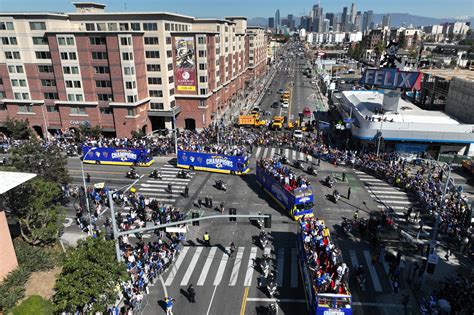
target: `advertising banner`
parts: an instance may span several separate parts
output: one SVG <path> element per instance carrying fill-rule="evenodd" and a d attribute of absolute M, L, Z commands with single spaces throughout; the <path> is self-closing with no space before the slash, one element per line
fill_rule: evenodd
<path fill-rule="evenodd" d="M 151 159 L 150 153 L 150 149 L 119 148 L 95 147 L 83 146 L 82 151 L 86 155 L 82 158 L 84 163 L 104 164 L 115 165 L 134 165 L 149 166 L 155 161 Z"/>
<path fill-rule="evenodd" d="M 406 90 L 419 89 L 421 74 L 420 72 L 401 71 L 395 68 L 380 68 L 376 69 L 368 69 L 363 73 L 362 77 L 359 82 L 362 86 L 364 84 L 376 86 L 383 89 L 399 89 Z"/>
<path fill-rule="evenodd" d="M 189 91 L 193 92 L 196 91 L 196 75 L 195 58 L 194 37 L 175 37 L 175 79 L 176 77 L 175 83 L 177 91 Z"/>
<path fill-rule="evenodd" d="M 220 154 L 194 152 L 178 150 L 178 154 L 177 161 L 178 166 L 191 166 L 197 170 L 202 170 L 226 172 L 234 171 L 235 172 L 245 172 L 244 165 L 247 160 L 247 156 L 232 156 Z"/>

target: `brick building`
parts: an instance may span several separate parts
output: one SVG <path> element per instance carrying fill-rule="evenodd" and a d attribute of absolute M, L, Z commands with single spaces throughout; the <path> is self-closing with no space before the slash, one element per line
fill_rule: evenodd
<path fill-rule="evenodd" d="M 244 17 L 227 17 L 223 19 L 199 19 L 188 16 L 163 12 L 149 12 L 135 13 L 123 12 L 106 13 L 104 5 L 89 3 L 75 3 L 76 13 L 0 13 L 0 47 L 0 125 L 9 117 L 29 120 L 31 126 L 42 136 L 46 130 L 53 132 L 58 129 L 66 130 L 84 124 L 91 126 L 99 125 L 107 135 L 128 136 L 135 130 L 142 130 L 147 133 L 158 129 L 173 128 L 173 120 L 178 128 L 199 129 L 210 124 L 221 113 L 238 99 L 245 96 L 253 81 L 266 71 L 267 38 L 263 29 L 248 27 Z"/>

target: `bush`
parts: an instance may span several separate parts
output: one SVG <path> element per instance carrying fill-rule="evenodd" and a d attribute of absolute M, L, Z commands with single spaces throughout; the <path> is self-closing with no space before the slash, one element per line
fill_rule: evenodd
<path fill-rule="evenodd" d="M 54 313 L 53 305 L 50 301 L 46 300 L 39 296 L 33 295 L 26 299 L 19 305 L 12 310 L 12 315 L 28 315 L 32 314 L 39 315 L 49 315 Z"/>
<path fill-rule="evenodd" d="M 23 268 L 31 272 L 42 271 L 50 269 L 54 267 L 54 263 L 53 258 L 49 251 L 43 248 L 39 247 L 35 247 L 30 245 L 21 239 L 14 239 L 14 245 L 19 265 Z"/>

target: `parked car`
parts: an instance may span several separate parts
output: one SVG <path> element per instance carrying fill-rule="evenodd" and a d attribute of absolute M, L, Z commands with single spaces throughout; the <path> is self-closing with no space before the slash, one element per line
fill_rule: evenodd
<path fill-rule="evenodd" d="M 278 92 L 278 94 L 283 94 L 284 90 L 285 89 L 279 89 Z"/>
<path fill-rule="evenodd" d="M 293 136 L 296 138 L 301 139 L 303 138 L 303 134 L 302 130 L 296 129 L 295 131 L 294 129 Z"/>
<path fill-rule="evenodd" d="M 303 112 L 304 117 L 311 118 L 311 112 L 309 108 L 308 107 L 304 107 Z"/>
<path fill-rule="evenodd" d="M 276 101 L 272 103 L 271 108 L 278 108 L 279 107 L 279 103 Z"/>
<path fill-rule="evenodd" d="M 289 106 L 289 102 L 288 101 L 285 101 L 281 102 L 281 107 L 286 108 L 290 107 Z"/>

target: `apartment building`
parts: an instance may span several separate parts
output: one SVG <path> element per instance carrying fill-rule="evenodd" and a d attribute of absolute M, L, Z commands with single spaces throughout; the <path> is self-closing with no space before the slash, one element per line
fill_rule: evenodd
<path fill-rule="evenodd" d="M 198 19 L 188 16 L 163 12 L 143 12 L 139 13 L 121 12 L 107 13 L 104 5 L 89 2 L 75 3 L 76 13 L 0 13 L 0 38 L 0 125 L 9 117 L 29 120 L 30 124 L 40 135 L 60 129 L 65 130 L 83 125 L 93 126 L 100 125 L 106 135 L 129 136 L 133 130 L 141 130 L 147 133 L 157 129 L 174 128 L 200 129 L 212 123 L 227 107 L 232 106 L 237 99 L 244 96 L 253 78 L 263 75 L 266 65 L 266 55 L 259 52 L 266 49 L 266 39 L 263 33 L 247 27 L 245 17 L 230 17 L 223 19 Z M 250 49 L 251 43 L 260 49 Z"/>

